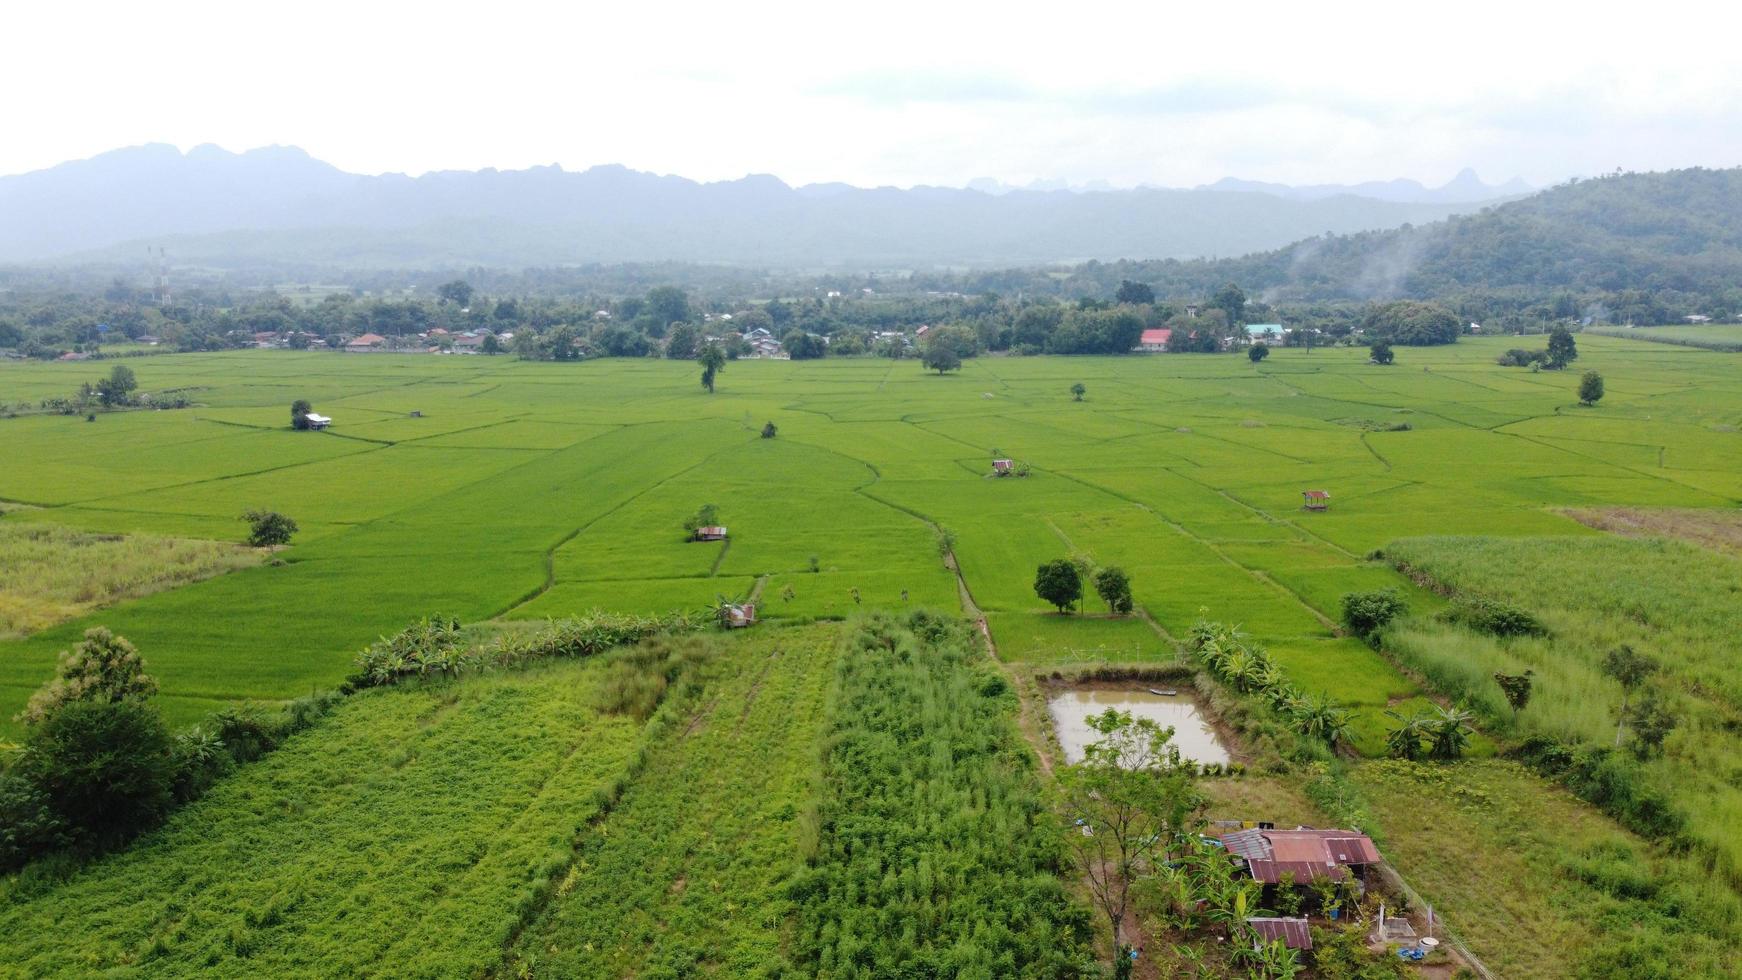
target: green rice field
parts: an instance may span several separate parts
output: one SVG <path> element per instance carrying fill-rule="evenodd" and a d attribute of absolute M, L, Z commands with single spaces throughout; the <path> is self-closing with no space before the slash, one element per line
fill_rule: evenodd
<path fill-rule="evenodd" d="M 729 362 L 710 396 L 693 363 L 248 351 L 135 358 L 140 390 L 185 389 L 190 410 L 0 418 L 0 524 L 149 554 L 149 541 L 241 542 L 246 508 L 281 510 L 301 526 L 290 546 L 80 607 L 0 644 L 0 744 L 22 733 L 13 716 L 85 628 L 103 624 L 136 644 L 177 727 L 235 701 L 278 702 L 340 685 L 364 645 L 434 611 L 472 623 L 548 620 L 596 610 L 656 614 L 756 596 L 764 625 L 726 640 L 647 723 L 599 709 L 602 666 L 571 662 L 358 695 L 264 761 L 249 764 L 138 843 L 66 877 L 17 875 L 0 901 L 9 975 L 121 973 L 659 976 L 778 974 L 878 975 L 895 960 L 982 975 L 1070 975 L 1082 922 L 1058 893 L 1051 832 L 1034 819 L 1046 797 L 992 663 L 960 636 L 941 652 L 904 634 L 879 648 L 854 646 L 910 609 L 980 614 L 1011 677 L 1118 664 L 1170 668 L 1200 618 L 1238 624 L 1300 691 L 1327 694 L 1351 711 L 1346 768 L 1388 855 L 1504 976 L 1549 976 L 1575 962 L 1590 976 L 1624 976 L 1633 951 L 1682 941 L 1674 907 L 1730 908 L 1741 875 L 1722 831 L 1739 815 L 1733 730 L 1741 692 L 1727 652 L 1736 627 L 1736 557 L 1655 535 L 1611 536 L 1574 517 L 1617 508 L 1679 516 L 1733 512 L 1742 499 L 1742 363 L 1719 351 L 1582 334 L 1575 370 L 1534 372 L 1496 365 L 1508 337 L 1398 350 L 1395 366 L 1375 366 L 1356 348 L 1278 349 L 1260 365 L 1232 356 L 971 358 L 956 375 L 882 359 Z M 1503 754 L 1536 734 L 1600 744 L 1616 690 L 1593 665 L 1616 641 L 1651 648 L 1688 716 L 1647 772 L 1691 819 L 1685 840 L 1649 842 Z M 990 930 L 945 913 L 979 886 L 952 858 L 950 800 L 973 799 L 972 819 L 1035 835 L 997 857 L 1033 919 Z M 1456 702 L 1479 712 L 1469 762 L 1411 768 L 1384 761 L 1389 716 Z M 1066 556 L 1129 572 L 1138 615 L 1113 617 L 1090 591 L 1079 615 L 1061 615 L 1033 594 L 1036 565 Z M 1460 593 L 1499 597 L 1536 612 L 1553 634 L 1503 641 L 1448 626 L 1443 615 Z M 928 759 L 929 798 L 901 798 L 905 761 L 875 779 L 841 762 L 859 752 L 897 760 L 963 741 L 993 747 L 995 767 Z M 930 827 L 937 858 L 909 869 L 897 847 L 880 886 L 848 831 L 871 825 Z M 92 364 L 0 363 L 0 404 L 61 396 L 93 375 Z M 1375 649 L 1338 625 L 1344 593 L 1397 588 L 1410 609 Z M 927 888 L 938 912 L 894 954 L 867 940 Z M 1530 666 L 1538 699 L 1514 721 L 1488 678 Z M 711 503 L 730 532 L 725 542 L 686 541 L 684 519 Z M 1679 966 L 1687 976 L 1722 974 L 1734 957 L 1692 942 Z M 335 421 L 326 432 L 292 432 L 287 407 L 301 397 Z M 883 716 L 899 701 L 925 726 L 890 742 Z M 1648 897 L 1614 878 L 1632 861 L 1663 878 Z M 1512 882 L 1503 900 L 1458 880 L 1467 866 Z M 1608 395 L 1588 408 L 1574 394 L 1584 369 L 1603 373 Z M 344 860 L 317 868 L 315 841 L 345 841 Z M 1567 854 L 1530 818 L 1540 812 L 1568 830 Z M 1029 463 L 1030 476 L 993 477 L 993 457 Z M 1329 490 L 1329 511 L 1302 510 L 1305 489 Z M 48 938 L 50 923 L 78 921 L 77 943 Z M 339 875 L 338 901 L 317 900 L 319 876 Z M 1494 926 L 1536 907 L 1532 931 Z M 923 671 L 875 658 L 909 648 Z M 1311 814 L 1218 812 L 1293 823 Z"/>
<path fill-rule="evenodd" d="M 956 605 L 956 582 L 938 557 L 937 528 L 948 529 L 967 586 L 1017 660 L 1171 658 L 1171 646 L 1139 623 L 1059 623 L 1029 588 L 1038 562 L 1075 553 L 1129 570 L 1139 604 L 1168 635 L 1179 636 L 1205 607 L 1271 646 L 1304 686 L 1329 690 L 1370 711 L 1411 688 L 1387 663 L 1331 629 L 1342 592 L 1405 583 L 1366 554 L 1398 537 L 1445 532 L 1515 535 L 1594 534 L 1556 509 L 1608 505 L 1719 507 L 1742 494 L 1742 376 L 1724 356 L 1587 337 L 1579 366 L 1606 371 L 1611 395 L 1595 409 L 1576 406 L 1574 373 L 1533 373 L 1494 365 L 1501 338 L 1407 351 L 1392 368 L 1377 368 L 1352 349 L 1280 350 L 1262 366 L 1218 356 L 973 359 L 959 375 L 939 377 L 900 360 L 734 361 L 710 397 L 685 362 L 621 361 L 557 364 L 478 358 L 252 351 L 141 358 L 140 389 L 188 388 L 202 404 L 190 410 L 0 419 L 0 499 L 36 505 L 3 518 L 105 532 L 239 540 L 243 508 L 273 507 L 303 527 L 279 566 L 251 568 L 108 610 L 96 618 L 133 639 L 158 673 L 172 718 L 191 719 L 219 700 L 285 698 L 335 684 L 360 645 L 431 608 L 469 619 L 555 617 L 595 608 L 644 612 L 702 605 L 757 588 L 767 615 L 839 617 L 863 608 Z M 82 619 L 0 646 L 0 711 L 9 716 L 46 674 L 54 653 L 94 619 Z M 81 364 L 0 365 L 0 402 L 33 400 L 74 387 L 91 369 Z M 684 543 L 681 519 L 711 502 L 732 531 L 727 543 Z M 287 405 L 302 396 L 337 421 L 327 432 L 291 432 Z M 989 478 L 993 451 L 1032 463 L 1032 477 Z M 1329 512 L 1302 512 L 1300 490 L 1329 489 Z M 1408 431 L 1369 431 L 1371 421 L 1408 421 Z M 777 439 L 758 438 L 763 421 L 779 425 Z M 1090 393 L 1078 404 L 1067 390 L 1080 380 Z"/>

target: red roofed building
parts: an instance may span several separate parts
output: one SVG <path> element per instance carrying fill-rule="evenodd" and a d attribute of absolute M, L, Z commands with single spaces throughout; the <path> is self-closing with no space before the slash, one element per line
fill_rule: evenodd
<path fill-rule="evenodd" d="M 383 336 L 372 333 L 366 333 L 353 339 L 345 345 L 347 351 L 360 352 L 365 352 L 377 350 L 384 348 L 386 341 Z"/>
<path fill-rule="evenodd" d="M 1245 860 L 1251 876 L 1262 884 L 1275 884 L 1287 873 L 1298 883 L 1324 878 L 1339 882 L 1360 876 L 1368 865 L 1380 863 L 1382 859 L 1370 838 L 1354 831 L 1337 829 L 1318 830 L 1302 828 L 1293 830 L 1252 829 L 1232 832 L 1219 837 L 1230 853 Z"/>
<path fill-rule="evenodd" d="M 1165 352 L 1172 332 L 1170 329 L 1147 329 L 1142 332 L 1139 343 L 1136 349 L 1145 352 Z"/>

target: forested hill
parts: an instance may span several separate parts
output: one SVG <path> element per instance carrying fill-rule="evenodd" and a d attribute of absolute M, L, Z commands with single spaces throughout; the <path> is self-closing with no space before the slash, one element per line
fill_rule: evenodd
<path fill-rule="evenodd" d="M 1564 184 L 1538 194 L 1432 224 L 1361 233 L 1310 238 L 1274 251 L 1228 260 L 1096 263 L 1082 266 L 1068 279 L 1051 278 L 1053 288 L 1069 294 L 1108 294 L 1124 279 L 1148 283 L 1162 296 L 1187 299 L 1204 296 L 1230 280 L 1274 303 L 1409 298 L 1452 300 L 1503 308 L 1548 304 L 1561 316 L 1586 315 L 1648 323 L 1691 313 L 1721 314 L 1742 311 L 1742 169 L 1690 170 L 1616 175 Z M 972 277 L 972 288 L 1008 291 L 1041 286 L 1046 280 L 1015 270 Z"/>
<path fill-rule="evenodd" d="M 142 146 L 0 180 L 0 263 L 87 262 L 141 266 L 149 246 L 167 247 L 171 264 L 229 270 L 296 267 L 341 270 L 519 268 L 601 262 L 695 262 L 791 269 L 889 269 L 1010 265 L 1247 254 L 1317 234 L 1354 232 L 1438 219 L 1479 206 L 1465 201 L 1401 202 L 1348 194 L 1302 201 L 1256 191 L 1138 189 L 1087 193 L 1024 190 L 997 195 L 950 187 L 858 188 L 837 184 L 792 187 L 767 174 L 710 184 L 605 165 L 574 173 L 557 167 L 371 176 L 345 173 L 294 148 L 273 147 L 236 154 L 214 147 Z"/>

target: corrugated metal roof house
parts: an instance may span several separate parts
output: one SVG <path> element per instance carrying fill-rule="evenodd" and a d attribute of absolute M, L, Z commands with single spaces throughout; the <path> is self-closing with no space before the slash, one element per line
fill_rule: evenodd
<path fill-rule="evenodd" d="M 1287 873 L 1300 883 L 1320 878 L 1342 881 L 1382 860 L 1370 838 L 1354 831 L 1337 829 L 1319 830 L 1302 828 L 1294 830 L 1251 829 L 1224 834 L 1219 837 L 1230 853 L 1244 859 L 1253 878 L 1261 883 L 1275 884 Z"/>

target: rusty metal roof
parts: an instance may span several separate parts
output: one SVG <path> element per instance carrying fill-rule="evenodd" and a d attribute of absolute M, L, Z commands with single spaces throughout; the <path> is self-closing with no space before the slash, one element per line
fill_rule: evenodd
<path fill-rule="evenodd" d="M 1312 944 L 1307 918 L 1253 917 L 1246 920 L 1265 942 L 1282 940 L 1290 950 L 1311 950 Z"/>
<path fill-rule="evenodd" d="M 1276 883 L 1286 874 L 1302 882 L 1320 878 L 1340 881 L 1350 877 L 1346 866 L 1377 863 L 1382 860 L 1370 838 L 1349 830 L 1300 828 L 1293 830 L 1252 829 L 1220 835 L 1221 840 L 1231 854 L 1244 858 L 1254 879 L 1264 883 Z"/>

